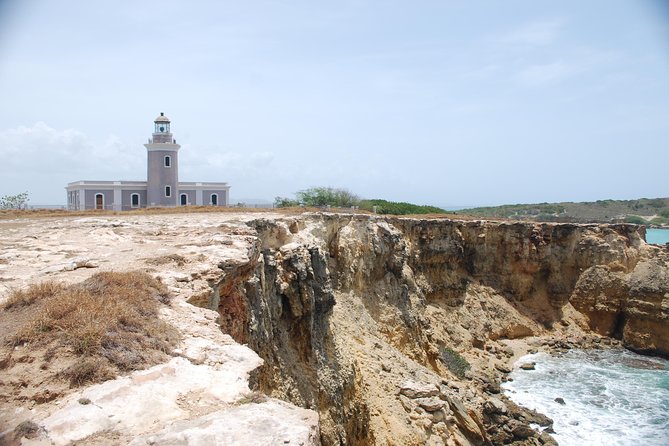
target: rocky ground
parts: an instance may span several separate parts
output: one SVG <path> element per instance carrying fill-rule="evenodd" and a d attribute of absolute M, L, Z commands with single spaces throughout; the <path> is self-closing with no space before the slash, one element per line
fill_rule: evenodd
<path fill-rule="evenodd" d="M 76 284 L 100 270 L 143 270 L 161 279 L 175 297 L 160 315 L 180 331 L 183 340 L 168 363 L 84 389 L 66 389 L 50 402 L 33 398 L 40 389 L 25 389 L 13 366 L 2 369 L 2 382 L 15 391 L 0 401 L 1 418 L 6 442 L 15 437 L 14 428 L 27 419 L 40 428 L 23 444 L 63 444 L 83 440 L 87 444 L 279 444 L 419 445 L 552 444 L 549 418 L 520 408 L 500 394 L 499 385 L 520 355 L 530 351 L 620 345 L 658 354 L 668 353 L 669 251 L 646 245 L 634 226 L 520 224 L 407 219 L 325 214 L 208 214 L 193 214 L 26 219 L 0 220 L 0 300 L 13 290 L 50 279 Z M 531 422 L 548 429 L 542 433 L 529 427 Z M 28 344 L 11 353 L 17 359 Z"/>
<path fill-rule="evenodd" d="M 72 389 L 45 373 L 41 386 L 22 386 L 23 376 L 28 372 L 20 359 L 29 356 L 30 345 L 19 346 L 11 353 L 13 366 L 2 369 L 1 380 L 7 394 L 0 398 L 0 423 L 4 443 L 12 444 L 18 441 L 13 430 L 23 422 L 34 422 L 40 429 L 22 440 L 22 444 L 69 444 L 74 441 L 83 444 L 318 444 L 318 414 L 277 400 L 257 397 L 248 387 L 248 374 L 263 362 L 258 355 L 219 330 L 216 312 L 187 304 L 187 298 L 211 289 L 209 284 L 220 280 L 222 273 L 218 263 L 233 260 L 248 261 L 248 229 L 244 222 L 251 216 L 225 214 L 220 216 L 204 214 L 99 218 L 59 218 L 0 221 L 0 301 L 13 291 L 48 279 L 77 284 L 100 270 L 117 271 L 142 270 L 160 278 L 167 285 L 173 297 L 171 306 L 163 309 L 162 318 L 177 328 L 183 337 L 170 362 L 120 378 L 84 388 Z M 43 401 L 40 387 L 59 388 L 60 392 Z"/>

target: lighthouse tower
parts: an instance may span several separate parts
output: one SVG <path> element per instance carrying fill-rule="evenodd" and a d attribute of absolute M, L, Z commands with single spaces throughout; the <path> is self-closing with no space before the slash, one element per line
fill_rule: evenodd
<path fill-rule="evenodd" d="M 180 147 L 173 138 L 170 128 L 170 119 L 162 113 L 154 120 L 155 128 L 149 143 L 144 145 L 147 149 L 147 206 L 176 206 L 178 191 L 178 151 Z"/>

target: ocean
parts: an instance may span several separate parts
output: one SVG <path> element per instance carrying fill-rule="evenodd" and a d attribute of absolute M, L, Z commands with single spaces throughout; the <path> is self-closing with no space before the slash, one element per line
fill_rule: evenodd
<path fill-rule="evenodd" d="M 572 350 L 561 356 L 539 353 L 522 357 L 517 363 L 536 362 L 535 370 L 514 369 L 510 376 L 513 380 L 502 385 L 506 395 L 515 402 L 531 409 L 535 409 L 554 419 L 555 440 L 562 446 L 600 445 L 605 446 L 669 446 L 669 361 L 657 358 L 643 356 L 624 350 Z M 564 404 L 556 403 L 555 398 L 563 398 Z"/>
<path fill-rule="evenodd" d="M 669 243 L 669 229 L 662 229 L 648 228 L 646 232 L 646 239 L 648 243 L 657 244 L 662 244 Z M 669 444 L 669 441 L 666 443 Z"/>

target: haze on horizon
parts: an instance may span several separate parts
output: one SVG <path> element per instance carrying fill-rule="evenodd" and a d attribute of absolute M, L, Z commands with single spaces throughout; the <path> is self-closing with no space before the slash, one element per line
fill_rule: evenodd
<path fill-rule="evenodd" d="M 663 0 L 521 1 L 427 1 L 416 2 L 347 0 L 333 4 L 304 1 L 118 1 L 110 3 L 75 0 L 0 1 L 0 196 L 29 191 L 31 204 L 65 204 L 65 183 L 78 180 L 143 180 L 147 174 L 144 143 L 152 132 L 152 121 L 161 111 L 171 118 L 174 135 L 180 144 L 180 180 L 185 181 L 227 181 L 232 185 L 231 196 L 272 200 L 312 186 L 344 187 L 363 197 L 448 206 L 669 197 L 669 8 Z"/>

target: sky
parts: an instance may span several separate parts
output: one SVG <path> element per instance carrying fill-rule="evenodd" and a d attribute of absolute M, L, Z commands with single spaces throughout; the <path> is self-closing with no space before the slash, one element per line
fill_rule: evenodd
<path fill-rule="evenodd" d="M 662 0 L 563 0 L 555 2 L 528 0 L 310 1 L 306 0 L 180 1 L 0 0 L 0 196 L 29 191 L 31 204 L 65 204 L 65 184 L 79 180 L 145 180 L 146 148 L 155 117 L 162 111 L 171 119 L 174 136 L 180 144 L 180 181 L 227 181 L 232 199 L 269 201 L 314 186 L 343 187 L 360 196 L 449 207 L 521 203 L 669 197 L 669 2 Z"/>

